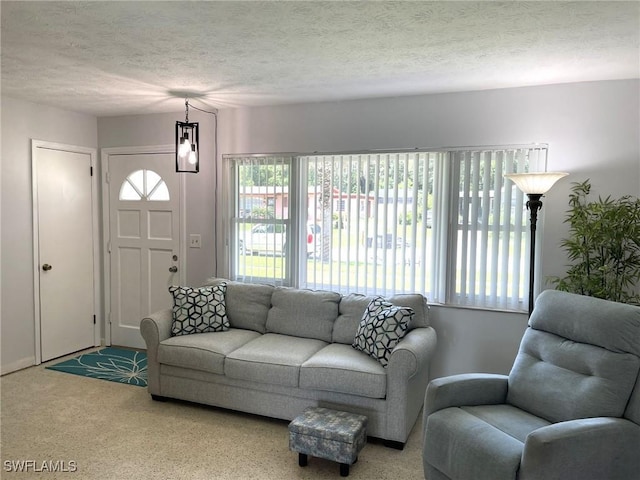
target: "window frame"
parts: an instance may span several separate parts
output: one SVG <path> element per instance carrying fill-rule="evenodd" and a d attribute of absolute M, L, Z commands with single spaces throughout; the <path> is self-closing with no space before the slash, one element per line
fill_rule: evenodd
<path fill-rule="evenodd" d="M 430 303 L 461 308 L 475 308 L 488 310 L 527 312 L 528 288 L 528 266 L 530 242 L 526 240 L 525 248 L 519 250 L 519 262 L 524 262 L 519 282 L 525 289 L 518 294 L 517 305 L 511 300 L 500 304 L 477 304 L 457 298 L 455 278 L 457 247 L 457 232 L 459 193 L 454 184 L 459 178 L 460 163 L 455 158 L 461 152 L 478 152 L 526 150 L 528 155 L 537 151 L 537 158 L 530 158 L 526 169 L 517 171 L 546 171 L 549 145 L 541 143 L 521 145 L 517 144 L 490 146 L 425 149 L 403 149 L 325 153 L 285 153 L 241 155 L 223 154 L 224 170 L 230 181 L 225 185 L 231 185 L 225 203 L 229 221 L 225 222 L 227 253 L 228 276 L 235 280 L 301 287 L 301 279 L 307 278 L 307 262 L 300 258 L 300 247 L 306 236 L 306 225 L 309 208 L 307 187 L 308 183 L 306 157 L 391 154 L 435 154 L 444 155 L 444 162 L 436 162 L 433 171 L 433 205 L 429 210 L 435 212 L 446 212 L 446 215 L 433 215 L 433 243 L 428 274 L 439 280 L 431 283 L 432 292 L 421 292 L 429 295 Z M 234 161 L 239 158 L 265 158 L 270 157 L 287 158 L 289 162 L 288 218 L 286 255 L 287 261 L 286 275 L 281 281 L 270 278 L 248 278 L 238 274 L 238 260 L 234 222 L 238 201 L 238 180 L 234 174 Z M 414 195 L 408 203 L 402 196 L 402 207 L 410 207 L 412 202 L 418 203 L 415 193 L 419 186 L 414 181 Z M 520 201 L 515 205 L 525 206 L 526 200 L 524 195 L 512 184 Z M 529 229 L 528 216 L 525 209 L 520 216 L 525 216 L 523 228 Z M 366 208 L 366 200 L 358 199 L 358 209 Z M 539 268 L 541 256 L 537 254 L 535 269 Z M 377 211 L 377 200 L 369 207 Z M 348 285 L 341 285 L 345 293 L 349 292 Z M 503 188 L 510 180 L 505 179 L 501 181 Z M 290 241 L 293 234 L 298 238 L 296 242 Z M 394 203 L 398 200 L 398 192 L 395 192 Z M 542 229 L 541 217 L 537 228 Z M 482 213 L 484 220 L 488 214 Z M 415 237 L 417 229 L 412 229 Z"/>

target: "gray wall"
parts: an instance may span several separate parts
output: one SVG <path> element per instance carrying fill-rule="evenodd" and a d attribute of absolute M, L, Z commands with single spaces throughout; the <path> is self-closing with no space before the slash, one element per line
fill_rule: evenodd
<path fill-rule="evenodd" d="M 31 154 L 31 139 L 95 148 L 97 147 L 97 119 L 91 116 L 3 97 L 1 101 L 2 152 L 1 165 L 1 204 L 0 223 L 1 241 L 0 245 L 1 271 L 0 333 L 1 341 L 0 363 L 2 373 L 33 365 L 35 361 L 33 246 Z"/>
<path fill-rule="evenodd" d="M 215 271 L 214 207 L 215 203 L 215 181 L 214 138 L 215 118 L 211 115 L 191 109 L 189 113 L 189 121 L 199 123 L 200 135 L 200 172 L 196 174 L 186 174 L 186 227 L 187 239 L 189 234 L 201 234 L 201 249 L 187 248 L 187 260 L 186 265 L 187 285 L 199 285 Z M 175 113 L 151 115 L 115 117 L 103 117 L 98 119 L 98 144 L 99 148 L 135 146 L 170 145 L 175 142 L 175 124 L 177 120 L 184 120 L 184 111 Z"/>
<path fill-rule="evenodd" d="M 215 250 L 216 241 L 224 241 L 224 222 L 213 214 L 215 201 L 221 201 L 224 185 L 218 185 L 213 167 L 221 169 L 221 154 L 230 153 L 340 151 L 419 147 L 482 145 L 543 142 L 550 144 L 549 169 L 569 171 L 572 176 L 556 185 L 544 200 L 544 229 L 538 232 L 544 250 L 542 276 L 563 274 L 566 261 L 557 244 L 567 231 L 563 221 L 571 182 L 591 178 L 595 195 L 640 195 L 640 80 L 584 83 L 437 95 L 226 110 L 220 111 L 219 148 L 213 163 L 213 117 L 196 111 L 190 112 L 190 119 L 201 122 L 203 150 L 202 173 L 187 177 L 187 233 L 201 233 L 202 249 L 188 249 L 187 272 L 189 284 L 197 284 L 213 273 L 224 274 L 221 262 L 217 273 L 215 259 L 224 259 L 224 252 Z M 34 357 L 33 305 L 30 138 L 93 147 L 141 146 L 171 144 L 174 140 L 174 124 L 184 113 L 96 118 L 2 97 L 1 239 L 2 265 L 1 296 L 2 372 L 31 365 Z M 433 376 L 472 371 L 508 372 L 526 324 L 526 315 L 522 314 L 434 306 L 431 319 L 439 334 L 439 345 L 432 371 Z"/>
<path fill-rule="evenodd" d="M 572 175 L 561 181 L 545 196 L 543 209 L 544 227 L 538 230 L 543 253 L 541 277 L 563 274 L 566 257 L 557 246 L 567 230 L 563 223 L 571 182 L 591 179 L 595 195 L 640 195 L 640 143 L 639 80 L 595 82 L 409 97 L 227 110 L 221 112 L 220 153 L 311 152 L 329 152 L 416 147 L 466 146 L 541 143 L 549 143 L 548 170 L 568 171 Z M 508 373 L 526 324 L 526 315 L 444 307 L 432 307 L 432 320 L 440 339 L 438 351 L 432 371 L 433 376 L 472 371 Z M 219 264 L 223 265 L 224 252 L 218 250 Z M 225 225 L 220 221 L 217 231 L 222 234 Z"/>

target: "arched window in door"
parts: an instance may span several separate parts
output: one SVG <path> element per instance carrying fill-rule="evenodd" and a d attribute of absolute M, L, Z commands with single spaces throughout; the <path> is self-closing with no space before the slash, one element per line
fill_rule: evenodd
<path fill-rule="evenodd" d="M 139 201 L 144 199 L 151 201 L 170 201 L 170 196 L 169 191 L 167 186 L 163 179 L 155 171 L 144 169 L 135 171 L 128 176 L 124 181 L 121 186 L 119 194 L 119 200 L 128 201 Z"/>

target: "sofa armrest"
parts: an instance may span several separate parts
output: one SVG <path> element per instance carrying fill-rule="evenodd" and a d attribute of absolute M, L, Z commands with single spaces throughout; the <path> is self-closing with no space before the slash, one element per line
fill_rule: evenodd
<path fill-rule="evenodd" d="M 431 327 L 419 327 L 408 332 L 392 351 L 386 368 L 387 376 L 387 400 L 388 424 L 387 439 L 404 444 L 421 410 L 424 395 L 424 391 L 429 380 L 430 359 L 435 351 L 437 339 L 435 330 Z"/>
<path fill-rule="evenodd" d="M 429 360 L 435 352 L 437 337 L 435 330 L 431 327 L 421 327 L 409 331 L 394 348 L 389 358 L 388 373 L 393 374 L 399 373 L 408 378 L 413 376 L 423 367 L 428 364 Z"/>
<path fill-rule="evenodd" d="M 467 374 L 454 375 L 435 379 L 430 382 L 426 390 L 424 404 L 424 419 L 433 412 L 451 407 L 506 403 L 508 387 L 508 379 L 507 375 L 471 373 Z"/>
<path fill-rule="evenodd" d="M 172 309 L 168 308 L 154 313 L 149 316 L 142 319 L 140 326 L 140 332 L 147 345 L 147 349 L 154 345 L 158 345 L 162 341 L 171 337 L 172 317 Z"/>
<path fill-rule="evenodd" d="M 526 437 L 519 478 L 523 480 L 546 480 L 550 479 L 581 480 L 588 478 L 609 479 L 626 479 L 637 478 L 640 471 L 640 455 L 638 449 L 640 442 L 640 426 L 628 420 L 621 418 L 599 417 L 562 422 L 543 427 L 534 431 Z"/>
<path fill-rule="evenodd" d="M 161 395 L 160 378 L 158 358 L 158 349 L 160 342 L 171 337 L 172 317 L 172 309 L 168 308 L 154 313 L 148 317 L 142 319 L 140 325 L 140 331 L 142 336 L 146 343 L 147 349 L 147 360 L 148 390 L 151 395 Z"/>

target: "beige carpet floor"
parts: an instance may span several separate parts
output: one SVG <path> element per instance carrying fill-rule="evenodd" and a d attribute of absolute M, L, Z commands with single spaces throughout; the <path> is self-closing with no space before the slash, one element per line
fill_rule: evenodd
<path fill-rule="evenodd" d="M 305 469 L 298 466 L 296 453 L 288 451 L 288 422 L 220 409 L 179 402 L 153 402 L 145 388 L 114 383 L 45 369 L 45 364 L 0 377 L 1 413 L 1 479 L 92 479 L 101 480 L 152 479 L 156 480 L 203 479 L 241 480 L 326 479 L 340 478 L 338 464 L 312 457 Z M 374 480 L 423 479 L 419 418 L 403 451 L 385 448 L 380 441 L 371 440 L 362 451 L 348 478 Z M 31 459 L 42 470 L 42 462 L 58 462 L 59 466 L 75 463 L 76 472 L 11 472 L 8 463 Z"/>

